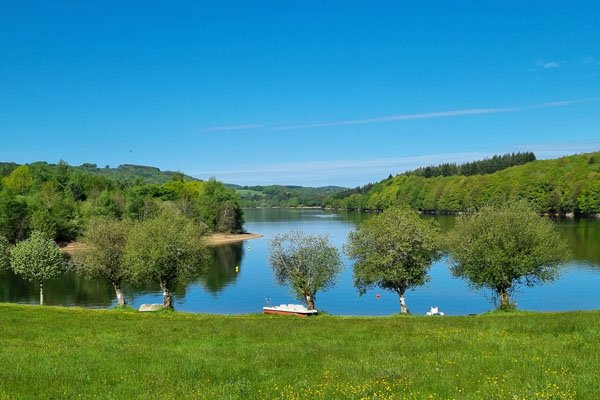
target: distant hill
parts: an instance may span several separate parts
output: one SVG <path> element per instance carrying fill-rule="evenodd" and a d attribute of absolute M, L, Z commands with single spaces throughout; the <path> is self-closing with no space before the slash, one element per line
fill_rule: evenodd
<path fill-rule="evenodd" d="M 185 181 L 196 180 L 197 179 L 175 171 L 162 171 L 156 167 L 126 164 L 121 165 L 115 168 L 111 168 L 108 166 L 98 168 L 97 164 L 85 163 L 78 166 L 67 166 L 69 171 L 102 176 L 116 181 L 133 183 L 142 180 L 138 183 L 163 184 L 171 180 L 175 177 L 182 177 Z M 33 169 L 45 169 L 54 170 L 67 164 L 62 163 L 54 164 L 50 164 L 46 162 L 35 162 L 27 165 Z M 15 163 L 0 162 L 0 176 L 7 176 L 20 165 Z"/>
<path fill-rule="evenodd" d="M 233 184 L 225 184 L 225 186 L 236 191 L 240 198 L 242 207 L 296 207 L 300 206 L 313 207 L 321 207 L 327 198 L 350 189 L 336 186 L 314 187 L 306 187 L 290 185 L 244 186 Z M 162 171 L 156 167 L 126 164 L 113 168 L 108 166 L 99 167 L 95 164 L 87 163 L 77 166 L 71 166 L 64 163 L 53 164 L 45 162 L 35 162 L 26 165 L 33 170 L 35 174 L 54 173 L 60 168 L 66 168 L 70 174 L 76 173 L 99 176 L 128 185 L 137 184 L 162 184 L 172 181 L 174 177 L 181 178 L 185 181 L 200 181 L 202 180 L 174 171 Z M 0 162 L 0 178 L 8 175 L 20 165 L 12 162 Z"/>
<path fill-rule="evenodd" d="M 280 185 L 258 186 L 242 186 L 229 184 L 228 187 L 235 189 L 240 197 L 242 207 L 321 207 L 326 199 L 341 192 L 349 190 L 347 188 L 335 186 L 315 187 L 290 186 Z"/>
<path fill-rule="evenodd" d="M 600 213 L 600 152 L 569 156 L 557 159 L 532 161 L 525 164 L 511 167 L 490 174 L 466 176 L 462 175 L 426 177 L 419 175 L 401 175 L 333 196 L 325 202 L 328 207 L 357 210 L 381 210 L 394 205 L 407 205 L 424 212 L 435 212 L 448 213 L 464 211 L 488 204 L 500 203 L 517 199 L 527 199 L 538 212 L 555 213 L 596 214 Z"/>
<path fill-rule="evenodd" d="M 536 160 L 536 155 L 532 152 L 520 152 L 498 155 L 480 160 L 460 164 L 452 163 L 446 163 L 435 166 L 428 166 L 406 171 L 397 175 L 408 175 L 421 176 L 427 178 L 442 176 L 466 176 L 490 174 L 511 167 L 528 163 Z M 333 195 L 334 199 L 342 199 L 350 196 L 354 194 L 366 194 L 376 183 L 368 183 L 368 184 L 344 191 Z M 387 179 L 393 179 L 392 174 Z"/>

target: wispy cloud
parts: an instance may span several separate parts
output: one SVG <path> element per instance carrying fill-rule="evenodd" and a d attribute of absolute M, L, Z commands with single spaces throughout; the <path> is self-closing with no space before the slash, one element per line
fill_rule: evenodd
<path fill-rule="evenodd" d="M 594 57 L 590 56 L 587 56 L 583 58 L 583 64 L 586 65 L 596 64 L 596 61 Z"/>
<path fill-rule="evenodd" d="M 466 153 L 432 154 L 407 157 L 352 160 L 310 161 L 303 162 L 254 165 L 239 168 L 207 171 L 199 171 L 191 175 L 203 179 L 213 176 L 222 181 L 245 185 L 262 184 L 286 184 L 319 185 L 340 184 L 352 186 L 360 185 L 385 178 L 390 173 L 394 174 L 421 166 L 449 162 L 465 162 L 490 156 L 494 153 L 482 152 L 468 152 Z"/>
<path fill-rule="evenodd" d="M 539 65 L 543 68 L 546 69 L 556 69 L 560 67 L 562 63 L 563 62 L 554 61 L 551 61 L 547 62 L 543 62 Z"/>
<path fill-rule="evenodd" d="M 202 131 L 207 132 L 230 131 L 242 130 L 255 129 L 263 128 L 266 126 L 262 124 L 245 124 L 243 125 L 234 125 L 218 126 L 203 128 Z"/>
<path fill-rule="evenodd" d="M 473 108 L 454 110 L 438 111 L 421 113 L 401 114 L 359 119 L 290 124 L 263 123 L 259 124 L 230 125 L 202 128 L 203 132 L 230 131 L 256 129 L 261 129 L 271 131 L 279 131 L 301 129 L 308 129 L 345 126 L 362 125 L 405 121 L 414 120 L 423 120 L 458 117 L 516 112 L 538 109 L 561 107 L 576 103 L 579 101 L 567 100 L 542 103 L 537 105 L 496 108 Z"/>
<path fill-rule="evenodd" d="M 311 186 L 339 185 L 353 187 L 381 180 L 390 174 L 396 174 L 420 167 L 445 163 L 464 163 L 514 151 L 533 151 L 539 159 L 555 158 L 576 153 L 596 151 L 600 148 L 600 141 L 572 142 L 545 144 L 535 143 L 515 145 L 470 152 L 444 153 L 391 158 L 359 159 L 348 159 L 324 161 L 309 161 L 289 163 L 258 164 L 228 169 L 220 169 L 191 172 L 190 175 L 203 179 L 215 177 L 221 181 L 245 185 L 289 184 Z"/>

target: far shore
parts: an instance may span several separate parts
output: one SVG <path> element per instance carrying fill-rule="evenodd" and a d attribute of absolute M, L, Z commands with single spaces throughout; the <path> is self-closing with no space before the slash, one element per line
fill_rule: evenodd
<path fill-rule="evenodd" d="M 248 240 L 255 239 L 263 237 L 263 235 L 253 233 L 231 234 L 216 233 L 208 236 L 208 245 L 213 247 L 222 245 L 238 243 Z M 84 245 L 79 242 L 70 242 L 68 243 L 60 244 L 60 249 L 65 253 L 71 255 L 81 251 Z"/>

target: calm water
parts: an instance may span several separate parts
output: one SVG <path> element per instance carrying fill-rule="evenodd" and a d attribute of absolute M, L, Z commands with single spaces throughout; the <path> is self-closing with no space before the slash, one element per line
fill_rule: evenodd
<path fill-rule="evenodd" d="M 182 311 L 227 314 L 258 313 L 269 298 L 272 304 L 297 303 L 288 289 L 277 286 L 268 263 L 268 241 L 274 234 L 296 229 L 315 234 L 329 234 L 332 243 L 341 250 L 349 232 L 363 219 L 371 217 L 366 214 L 334 212 L 318 210 L 259 209 L 246 211 L 246 230 L 263 234 L 263 238 L 236 245 L 221 246 L 213 250 L 213 262 L 210 270 L 194 282 L 176 290 L 176 308 Z M 530 310 L 573 310 L 600 309 L 600 220 L 565 220 L 556 220 L 557 226 L 573 250 L 574 259 L 563 267 L 561 277 L 554 283 L 539 287 L 522 289 L 515 297 L 519 308 Z M 429 310 L 429 306 L 439 306 L 446 314 L 455 315 L 484 312 L 494 307 L 488 300 L 489 293 L 471 290 L 466 283 L 451 276 L 444 259 L 432 266 L 430 272 L 431 280 L 426 286 L 407 293 L 407 300 L 411 313 L 422 314 Z M 318 294 L 316 304 L 318 309 L 340 315 L 382 315 L 398 313 L 399 307 L 397 295 L 376 289 L 359 298 L 352 284 L 352 263 L 344 258 L 345 268 L 334 288 Z M 89 307 L 110 307 L 114 304 L 112 287 L 101 281 L 68 274 L 62 279 L 46 283 L 45 298 L 48 304 L 69 306 L 74 305 Z M 36 286 L 21 280 L 8 272 L 0 273 L 0 302 L 35 303 L 39 300 Z M 143 303 L 161 303 L 162 297 L 157 287 L 126 288 L 130 304 L 136 307 Z M 450 229 L 454 222 L 454 217 L 436 217 L 444 229 Z"/>

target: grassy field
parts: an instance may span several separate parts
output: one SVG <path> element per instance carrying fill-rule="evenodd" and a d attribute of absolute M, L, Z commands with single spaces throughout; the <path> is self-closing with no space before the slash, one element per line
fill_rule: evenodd
<path fill-rule="evenodd" d="M 26 306 L 2 304 L 0 308 L 0 399 L 92 398 L 113 399 L 151 398 L 156 399 L 204 398 L 211 399 L 596 399 L 600 390 L 600 312 L 492 314 L 474 317 L 409 317 L 359 318 L 322 316 L 306 319 L 276 316 L 212 316 L 167 312 L 144 315 L 133 311 L 92 310 Z"/>

